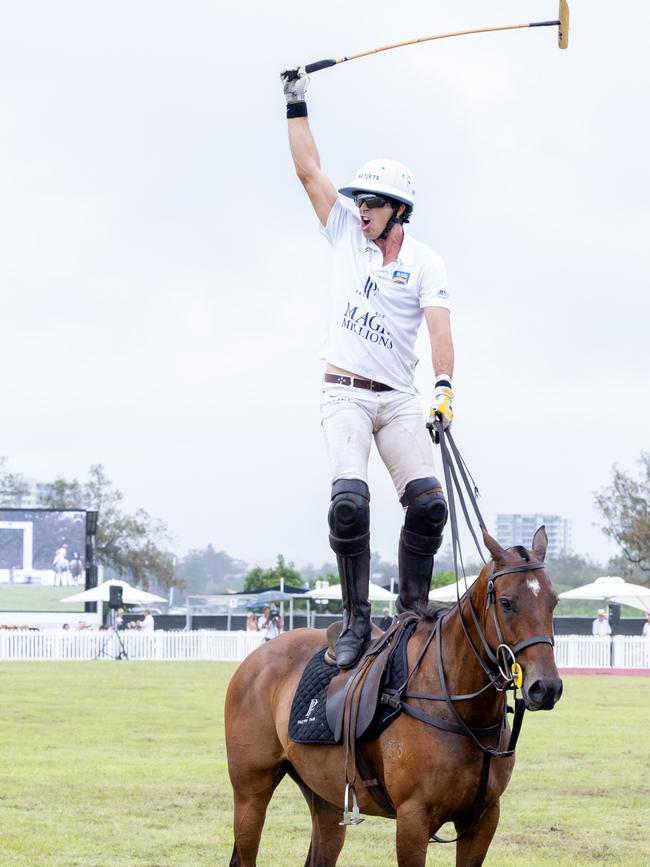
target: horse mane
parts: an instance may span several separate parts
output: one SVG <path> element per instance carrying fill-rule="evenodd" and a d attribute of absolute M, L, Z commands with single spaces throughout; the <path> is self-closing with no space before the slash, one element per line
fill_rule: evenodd
<path fill-rule="evenodd" d="M 443 614 L 449 610 L 450 606 L 446 604 L 438 602 L 432 602 L 425 608 L 420 608 L 414 613 L 418 618 L 421 621 L 432 624 L 438 621 Z"/>

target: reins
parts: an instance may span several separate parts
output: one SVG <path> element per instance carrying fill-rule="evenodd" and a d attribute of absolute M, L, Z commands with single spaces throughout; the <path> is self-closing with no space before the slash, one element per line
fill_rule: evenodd
<path fill-rule="evenodd" d="M 491 648 L 485 634 L 485 624 L 480 622 L 467 587 L 462 597 L 460 593 L 459 561 L 465 578 L 465 573 L 460 546 L 456 497 L 481 559 L 485 561 L 470 515 L 468 504 L 474 512 L 480 529 L 486 530 L 476 499 L 478 490 L 449 430 L 436 421 L 429 429 L 433 441 L 439 444 L 447 494 L 459 618 L 466 641 L 487 678 L 487 683 L 475 692 L 462 695 L 449 694 L 442 652 L 442 629 L 448 613 L 443 614 L 435 623 L 405 681 L 399 689 L 383 692 L 381 702 L 401 709 L 406 714 L 436 728 L 469 738 L 482 753 L 483 759 L 479 784 L 472 806 L 476 811 L 475 821 L 455 838 L 447 840 L 433 834 L 432 841 L 443 843 L 455 842 L 472 827 L 484 809 L 492 758 L 507 758 L 514 754 L 525 711 L 524 699 L 517 697 L 517 690 L 522 684 L 522 671 L 516 660 L 517 654 L 534 644 L 543 643 L 553 646 L 553 640 L 547 636 L 534 636 L 510 646 L 504 640 L 497 612 L 495 582 L 500 576 L 544 568 L 544 563 L 526 562 L 494 571 L 494 561 L 487 579 L 487 595 L 484 618 L 488 617 L 491 611 L 496 636 L 499 643 L 495 651 Z M 498 722 L 484 728 L 469 727 L 456 707 L 456 702 L 473 700 L 492 688 L 504 694 L 503 711 Z M 442 695 L 433 695 L 405 691 L 434 639 L 436 644 L 437 668 Z M 448 721 L 404 702 L 408 698 L 429 701 L 444 701 L 453 719 Z M 505 750 L 498 749 L 502 731 L 507 727 L 507 712 L 514 714 L 510 738 Z M 463 609 L 468 610 L 481 647 L 473 640 L 463 616 Z M 513 691 L 514 709 L 508 706 L 507 691 Z M 494 745 L 484 745 L 480 739 L 495 737 Z"/>

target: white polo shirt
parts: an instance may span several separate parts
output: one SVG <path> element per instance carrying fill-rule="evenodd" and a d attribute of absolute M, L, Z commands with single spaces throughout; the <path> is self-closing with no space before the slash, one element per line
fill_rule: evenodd
<path fill-rule="evenodd" d="M 426 245 L 413 239 L 405 230 L 403 242 L 396 261 L 383 266 L 383 253 L 375 243 L 366 239 L 362 233 L 358 211 L 350 200 L 339 195 L 322 232 L 334 250 L 335 258 L 328 322 L 322 352 L 322 359 L 333 365 L 408 393 L 415 393 L 413 378 L 418 359 L 413 350 L 425 307 L 442 307 L 450 309 L 446 270 L 442 259 Z"/>

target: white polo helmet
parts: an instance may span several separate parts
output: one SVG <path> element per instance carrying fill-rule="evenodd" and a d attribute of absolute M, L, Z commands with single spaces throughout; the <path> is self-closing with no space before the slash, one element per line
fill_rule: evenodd
<path fill-rule="evenodd" d="M 367 162 L 357 172 L 353 180 L 346 186 L 339 189 L 340 194 L 350 197 L 362 192 L 375 193 L 379 195 L 384 195 L 403 203 L 412 208 L 414 204 L 415 194 L 415 186 L 413 174 L 407 167 L 397 161 L 380 159 Z"/>

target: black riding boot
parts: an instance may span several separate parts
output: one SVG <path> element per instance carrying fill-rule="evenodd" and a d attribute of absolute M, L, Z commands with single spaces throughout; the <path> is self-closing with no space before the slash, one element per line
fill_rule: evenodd
<path fill-rule="evenodd" d="M 397 611 L 427 609 L 435 554 L 441 545 L 444 526 L 447 518 L 447 508 L 440 484 L 434 477 L 412 480 L 407 485 L 401 502 L 405 509 L 405 518 L 400 537 L 398 556 L 399 582 L 399 595 L 396 605 Z"/>
<path fill-rule="evenodd" d="M 339 479 L 334 482 L 332 489 L 332 498 L 329 512 L 330 544 L 336 554 L 344 605 L 343 627 L 335 649 L 336 663 L 341 668 L 351 668 L 362 654 L 371 632 L 370 607 L 368 600 L 370 563 L 369 530 L 369 502 L 370 496 L 367 484 L 360 479 Z"/>
<path fill-rule="evenodd" d="M 419 536 L 402 528 L 400 535 L 398 554 L 399 588 L 399 594 L 396 604 L 396 609 L 399 614 L 408 609 L 416 611 L 427 607 L 434 562 L 434 554 L 431 550 L 431 546 L 426 544 L 431 541 L 426 537 Z"/>
<path fill-rule="evenodd" d="M 343 627 L 336 643 L 335 652 L 336 662 L 339 668 L 344 669 L 352 667 L 359 659 L 370 637 L 371 629 L 370 613 L 371 609 L 368 599 L 369 585 L 370 552 L 367 550 L 355 557 L 336 555 L 341 582 L 344 607 L 343 617 L 344 617 Z"/>

